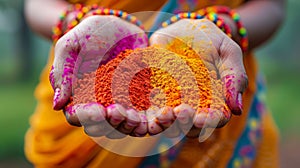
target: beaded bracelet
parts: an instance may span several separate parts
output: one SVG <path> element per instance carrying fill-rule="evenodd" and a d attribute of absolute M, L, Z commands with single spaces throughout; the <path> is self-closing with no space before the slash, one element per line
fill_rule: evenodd
<path fill-rule="evenodd" d="M 143 27 L 142 22 L 137 19 L 138 18 L 134 16 L 120 10 L 116 10 L 105 8 L 100 8 L 98 9 L 97 9 L 90 14 L 91 15 L 111 15 L 119 17 L 131 23 L 136 25 L 142 29 L 144 30 L 144 25 Z"/>
<path fill-rule="evenodd" d="M 65 11 L 61 13 L 59 17 L 59 21 L 57 23 L 52 29 L 52 39 L 55 43 L 63 34 L 63 29 L 65 20 L 68 14 L 75 11 L 80 11 L 84 6 L 81 4 L 77 4 L 73 5 L 70 5 Z"/>
<path fill-rule="evenodd" d="M 200 10 L 196 12 L 199 13 L 201 15 L 205 15 L 212 12 L 214 13 L 221 14 L 225 14 L 230 16 L 236 24 L 237 25 L 238 33 L 239 34 L 241 38 L 240 43 L 241 49 L 242 47 L 243 52 L 246 52 L 248 49 L 249 42 L 248 41 L 248 37 L 246 29 L 243 25 L 240 18 L 239 14 L 234 10 L 232 10 L 228 7 L 224 6 L 211 6 L 213 7 L 208 7 Z"/>
<path fill-rule="evenodd" d="M 95 10 L 99 8 L 101 8 L 96 4 L 95 4 L 91 6 L 84 6 L 80 9 L 76 15 L 76 17 L 72 20 L 70 22 L 67 27 L 67 28 L 63 34 L 65 34 L 79 24 L 88 12 Z"/>
<path fill-rule="evenodd" d="M 230 37 L 232 36 L 230 27 L 226 24 L 225 23 L 223 19 L 219 18 L 217 14 L 215 13 L 209 13 L 205 15 L 201 15 L 197 13 L 193 12 L 194 13 L 187 12 L 185 13 L 180 13 L 171 17 L 170 19 L 162 23 L 161 27 L 167 27 L 167 26 L 180 20 L 185 18 L 190 19 L 201 19 L 205 18 L 211 21 L 217 25 L 224 33 Z"/>
<path fill-rule="evenodd" d="M 62 16 L 59 22 L 55 28 L 54 27 L 53 36 L 53 41 L 55 42 L 63 35 L 72 29 L 80 23 L 84 17 L 88 16 L 97 15 L 111 15 L 119 17 L 127 21 L 136 25 L 142 29 L 144 29 L 143 25 L 142 24 L 136 17 L 129 14 L 120 10 L 114 10 L 106 8 L 102 8 L 95 4 L 91 6 L 85 6 L 76 4 L 77 7 L 75 8 L 77 11 L 76 17 L 67 25 L 67 29 L 63 32 L 62 29 L 62 25 L 64 21 L 67 14 L 70 13 L 70 10 L 68 10 L 62 14 Z M 80 9 L 79 7 L 80 5 Z"/>

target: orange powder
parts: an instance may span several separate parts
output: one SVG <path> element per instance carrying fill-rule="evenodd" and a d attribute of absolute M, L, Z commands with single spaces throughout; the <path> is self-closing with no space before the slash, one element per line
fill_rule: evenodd
<path fill-rule="evenodd" d="M 139 111 L 146 110 L 151 106 L 155 106 L 162 107 L 167 106 L 174 107 L 182 103 L 188 104 L 199 111 L 199 109 L 212 108 L 221 110 L 228 118 L 229 110 L 225 103 L 225 99 L 221 80 L 219 79 L 216 71 L 209 71 L 196 53 L 185 45 L 177 41 L 175 41 L 165 49 L 154 47 L 149 47 L 141 49 L 130 50 L 126 50 L 122 52 L 115 58 L 104 65 L 99 66 L 96 72 L 85 74 L 82 78 L 77 80 L 74 85 L 74 94 L 69 105 L 79 103 L 98 102 L 106 107 L 113 103 L 117 103 L 121 104 L 127 108 L 133 108 Z"/>

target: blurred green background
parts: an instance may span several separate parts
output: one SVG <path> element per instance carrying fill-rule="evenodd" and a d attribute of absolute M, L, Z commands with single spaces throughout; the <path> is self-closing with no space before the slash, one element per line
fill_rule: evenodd
<path fill-rule="evenodd" d="M 35 107 L 36 102 L 33 96 L 34 89 L 38 81 L 39 74 L 46 62 L 50 43 L 32 33 L 26 25 L 23 14 L 23 0 L 0 0 L 0 134 L 0 167 L 31 167 L 24 157 L 23 148 L 23 141 L 26 130 L 29 126 L 29 118 Z M 300 0 L 288 0 L 287 15 L 285 23 L 280 30 L 268 44 L 263 46 L 256 51 L 257 58 L 259 59 L 261 71 L 264 73 L 267 80 L 267 99 L 268 107 L 273 114 L 281 135 L 281 142 L 280 146 L 281 152 L 281 167 L 296 167 L 300 165 L 300 159 L 299 155 L 300 149 L 300 126 L 299 122 L 300 114 L 300 75 L 298 74 L 300 71 L 300 39 L 298 33 L 300 29 L 300 15 L 299 11 L 300 7 Z"/>

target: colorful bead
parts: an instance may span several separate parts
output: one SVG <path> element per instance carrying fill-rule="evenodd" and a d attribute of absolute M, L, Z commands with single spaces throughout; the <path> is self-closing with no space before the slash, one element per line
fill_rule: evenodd
<path fill-rule="evenodd" d="M 78 25 L 83 18 L 86 17 L 87 13 L 93 11 L 92 13 L 87 16 L 96 15 L 113 15 L 121 18 L 138 26 L 143 29 L 145 29 L 144 28 L 141 22 L 134 16 L 130 15 L 127 13 L 119 10 L 115 10 L 106 8 L 101 8 L 96 4 L 89 6 L 84 6 L 81 4 L 76 4 L 70 7 L 66 11 L 61 14 L 59 18 L 59 22 L 57 24 L 53 29 L 53 41 L 55 42 L 64 34 Z M 66 29 L 63 33 L 62 28 L 62 26 L 65 19 L 68 14 L 73 11 L 78 11 L 77 15 L 76 13 L 76 18 L 70 22 L 67 26 L 67 31 Z"/>
<path fill-rule="evenodd" d="M 107 15 L 109 14 L 109 9 L 107 8 L 105 9 L 104 10 L 104 14 Z"/>
<path fill-rule="evenodd" d="M 63 25 L 63 23 L 65 20 L 67 16 L 70 12 L 76 11 L 80 11 L 83 7 L 83 5 L 81 4 L 74 4 L 76 5 L 71 5 L 63 12 L 62 13 L 59 17 L 59 20 L 57 24 L 53 27 L 52 31 L 53 35 L 52 36 L 53 42 L 55 42 L 63 35 L 63 31 L 62 31 L 64 23 Z"/>
<path fill-rule="evenodd" d="M 240 28 L 239 33 L 240 35 L 244 37 L 245 35 L 246 37 L 246 33 L 247 33 L 245 28 Z"/>
<path fill-rule="evenodd" d="M 176 15 L 171 17 L 170 19 L 162 23 L 161 27 L 166 27 L 171 24 L 177 22 L 178 20 L 186 18 L 191 19 L 203 19 L 204 17 L 204 16 L 209 20 L 211 20 L 213 22 L 223 31 L 230 37 L 231 37 L 231 31 L 229 26 L 225 24 L 225 23 L 220 17 L 219 19 L 216 13 L 209 13 L 205 15 L 201 15 L 198 13 L 180 13 Z"/>
<path fill-rule="evenodd" d="M 191 19 L 201 19 L 204 17 L 196 13 L 191 13 L 187 12 L 185 13 L 180 13 L 171 17 L 170 19 L 165 21 L 165 22 L 162 23 L 161 27 L 165 27 L 169 25 L 178 21 L 178 20 L 186 18 Z"/>

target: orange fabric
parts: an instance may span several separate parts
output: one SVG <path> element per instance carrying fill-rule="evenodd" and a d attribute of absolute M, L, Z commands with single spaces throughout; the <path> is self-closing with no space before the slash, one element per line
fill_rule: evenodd
<path fill-rule="evenodd" d="M 40 82 L 36 89 L 35 95 L 38 102 L 36 109 L 30 120 L 31 127 L 28 131 L 25 138 L 25 152 L 28 159 L 37 167 L 100 167 L 120 167 L 126 165 L 126 167 L 137 167 L 143 158 L 137 158 L 121 156 L 108 151 L 100 147 L 84 133 L 82 128 L 70 126 L 66 121 L 62 112 L 52 111 L 52 104 L 53 92 L 48 79 L 49 73 L 53 60 L 53 47 L 50 53 L 50 57 L 47 65 L 41 75 Z M 188 139 L 184 145 L 177 159 L 172 165 L 172 167 L 225 167 L 231 157 L 236 143 L 244 128 L 248 113 L 256 87 L 255 81 L 257 72 L 256 62 L 253 54 L 246 55 L 244 61 L 249 79 L 249 86 L 246 92 L 243 96 L 244 112 L 242 116 L 235 117 L 224 127 L 215 131 L 211 137 L 206 142 L 199 144 L 197 139 Z M 159 10 L 166 1 L 140 0 L 131 0 L 121 1 L 113 0 L 109 1 L 95 0 L 69 0 L 73 3 L 78 2 L 84 2 L 87 4 L 97 3 L 102 6 L 117 9 L 121 9 L 131 13 L 134 12 L 148 10 Z M 263 141 L 258 152 L 258 157 L 254 165 L 261 166 L 265 166 L 266 159 L 276 159 L 276 143 L 277 135 L 272 124 L 270 116 L 265 116 Z M 241 4 L 242 0 L 206 0 L 198 2 L 197 7 L 199 9 L 206 6 L 215 4 L 224 5 L 235 7 Z M 139 146 L 133 142 L 127 145 L 133 149 Z M 266 149 L 274 152 L 265 153 Z M 268 143 L 271 139 L 272 143 Z"/>

